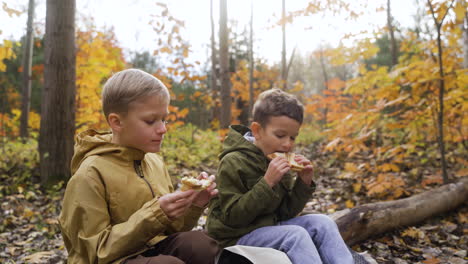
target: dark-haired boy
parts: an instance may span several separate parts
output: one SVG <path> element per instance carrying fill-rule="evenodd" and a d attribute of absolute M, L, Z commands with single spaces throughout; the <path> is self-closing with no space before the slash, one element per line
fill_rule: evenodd
<path fill-rule="evenodd" d="M 334 221 L 328 217 L 320 214 L 297 216 L 302 210 L 314 191 L 313 168 L 310 161 L 301 155 L 297 155 L 296 162 L 304 166 L 303 170 L 297 173 L 298 178 L 294 180 L 290 173 L 290 165 L 284 157 L 277 157 L 270 161 L 266 156 L 275 152 L 291 152 L 303 120 L 303 106 L 295 97 L 278 89 L 273 89 L 261 93 L 254 106 L 251 129 L 240 125 L 233 125 L 224 141 L 220 164 L 217 172 L 218 196 L 211 201 L 207 225 L 208 233 L 220 242 L 222 246 L 240 245 L 272 248 L 285 252 L 294 264 L 321 263 L 337 263 L 341 264 L 354 263 L 353 258 L 342 238 Z"/>

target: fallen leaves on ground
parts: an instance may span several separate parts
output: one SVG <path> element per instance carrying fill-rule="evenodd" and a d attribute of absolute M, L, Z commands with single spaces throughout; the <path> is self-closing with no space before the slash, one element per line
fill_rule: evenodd
<path fill-rule="evenodd" d="M 37 185 L 31 188 L 23 187 L 8 195 L 0 188 L 0 263 L 66 263 L 67 254 L 59 230 L 57 219 L 60 209 L 60 204 L 63 194 L 63 188 L 53 193 L 43 193 Z M 366 251 L 372 255 L 378 263 L 394 264 L 433 264 L 440 263 L 463 264 L 468 263 L 467 251 L 468 247 L 468 209 L 466 205 L 449 213 L 429 219 L 417 226 L 402 227 L 375 238 L 370 239 L 353 247 L 358 252 Z M 307 209 L 327 214 L 347 208 L 377 201 L 367 196 L 361 183 L 356 183 L 352 177 L 337 177 L 344 172 L 324 158 L 315 157 L 317 172 L 320 176 L 317 182 L 318 186 L 313 198 L 306 205 Z M 181 168 L 171 172 L 172 175 L 197 175 L 185 168 Z M 206 213 L 199 219 L 199 225 L 194 229 L 202 229 L 206 221 Z M 204 167 L 198 169 L 206 171 L 211 174 L 215 173 L 215 168 Z M 313 156 L 310 150 L 302 149 L 303 154 L 309 157 Z M 411 189 L 411 195 L 425 190 L 424 189 Z"/>

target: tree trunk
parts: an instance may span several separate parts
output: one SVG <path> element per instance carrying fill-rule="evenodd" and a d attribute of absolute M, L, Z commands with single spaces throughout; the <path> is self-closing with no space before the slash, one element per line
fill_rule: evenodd
<path fill-rule="evenodd" d="M 391 65 L 392 67 L 397 64 L 397 47 L 395 38 L 394 33 L 394 29 L 392 21 L 393 19 L 391 13 L 391 1 L 389 0 L 387 0 L 387 26 L 389 31 L 390 37 L 391 47 Z"/>
<path fill-rule="evenodd" d="M 253 48 L 253 0 L 251 0 L 251 9 L 250 26 L 250 30 L 249 51 L 249 100 L 248 115 L 249 125 L 252 121 L 253 116 L 252 115 L 254 101 L 254 97 L 253 76 L 254 69 Z"/>
<path fill-rule="evenodd" d="M 75 70 L 75 8 L 76 4 L 75 0 L 47 0 L 46 11 L 45 58 L 44 87 L 41 105 L 41 124 L 39 141 L 40 163 L 41 180 L 43 185 L 47 185 L 52 184 L 58 181 L 67 179 L 70 175 L 70 163 L 73 152 L 73 140 L 75 129 L 75 95 L 76 91 L 75 82 L 76 75 Z"/>
<path fill-rule="evenodd" d="M 283 91 L 287 89 L 287 81 L 286 77 L 287 73 L 286 56 L 286 28 L 285 30 L 286 24 L 286 19 L 285 12 L 286 14 L 285 7 L 285 0 L 282 0 L 282 51 L 281 70 L 281 78 L 283 87 Z"/>
<path fill-rule="evenodd" d="M 232 103 L 229 71 L 229 64 L 228 41 L 227 14 L 227 0 L 220 0 L 220 31 L 219 29 L 220 37 L 220 64 L 221 86 L 221 118 L 220 122 L 221 128 L 226 128 L 230 125 L 231 119 L 231 105 Z"/>
<path fill-rule="evenodd" d="M 462 37 L 463 45 L 464 58 L 463 65 L 466 70 L 468 67 L 468 10 L 465 14 L 464 20 L 461 26 L 463 31 L 463 39 Z"/>
<path fill-rule="evenodd" d="M 34 0 L 29 0 L 28 12 L 27 29 L 27 33 L 25 38 L 23 60 L 23 82 L 22 101 L 20 123 L 20 137 L 24 139 L 28 138 L 28 124 L 30 107 L 31 87 L 32 64 L 33 48 L 33 27 L 34 11 L 35 5 Z"/>
<path fill-rule="evenodd" d="M 441 156 L 442 170 L 444 184 L 449 182 L 448 176 L 446 160 L 445 155 L 445 147 L 443 126 L 444 112 L 444 102 L 445 82 L 444 78 L 445 76 L 443 64 L 443 52 L 441 36 L 441 28 L 444 20 L 455 0 L 452 0 L 450 4 L 442 18 L 439 23 L 431 2 L 431 0 L 427 0 L 436 28 L 437 32 L 438 57 L 439 69 L 439 97 L 438 126 L 438 133 L 437 137 L 439 146 L 439 151 Z"/>
<path fill-rule="evenodd" d="M 392 201 L 381 202 L 366 204 L 349 209 L 343 210 L 330 215 L 336 222 L 345 241 L 351 246 L 367 239 L 373 236 L 379 235 L 394 229 L 417 224 L 431 217 L 453 210 L 467 202 L 468 198 L 468 177 L 464 177 L 460 181 L 442 186 L 413 196 L 408 198 Z M 305 211 L 301 214 L 313 213 Z"/>
<path fill-rule="evenodd" d="M 210 11 L 211 33 L 211 91 L 213 95 L 214 106 L 212 109 L 211 115 L 213 119 L 220 120 L 220 114 L 219 116 L 220 111 L 218 103 L 219 99 L 219 87 L 218 83 L 219 81 L 219 77 L 217 53 L 215 38 L 216 34 L 215 33 L 215 27 L 213 13 L 213 0 L 210 0 Z"/>
<path fill-rule="evenodd" d="M 329 80 L 324 60 L 323 47 L 320 47 L 320 63 L 322 70 L 324 81 L 324 88 L 322 92 L 325 98 L 328 97 L 328 93 L 326 92 L 328 89 L 328 82 Z M 325 104 L 324 113 L 324 119 L 322 127 L 323 130 L 325 128 L 327 124 L 328 106 L 329 105 Z"/>

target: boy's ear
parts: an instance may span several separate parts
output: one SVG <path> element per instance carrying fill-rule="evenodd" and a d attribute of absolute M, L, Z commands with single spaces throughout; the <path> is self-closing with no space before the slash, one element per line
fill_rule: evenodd
<path fill-rule="evenodd" d="M 110 113 L 108 117 L 108 121 L 110 126 L 113 132 L 114 131 L 118 132 L 121 130 L 122 126 L 122 121 L 120 115 L 119 115 L 115 113 Z"/>
<path fill-rule="evenodd" d="M 251 129 L 252 133 L 256 140 L 258 140 L 260 136 L 260 131 L 262 128 L 260 124 L 261 123 L 256 122 L 252 122 L 251 125 Z"/>

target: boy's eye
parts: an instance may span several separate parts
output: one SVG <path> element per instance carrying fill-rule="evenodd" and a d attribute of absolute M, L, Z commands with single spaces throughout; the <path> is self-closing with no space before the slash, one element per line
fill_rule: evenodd
<path fill-rule="evenodd" d="M 165 125 L 169 122 L 164 119 L 161 120 L 145 120 L 145 123 L 149 125 L 152 125 L 156 123 L 156 122 L 160 122 L 164 124 Z"/>
<path fill-rule="evenodd" d="M 295 141 L 295 138 L 297 137 L 290 137 L 292 141 Z"/>
<path fill-rule="evenodd" d="M 282 138 L 286 136 L 284 135 L 276 135 L 276 137 L 281 139 Z"/>

